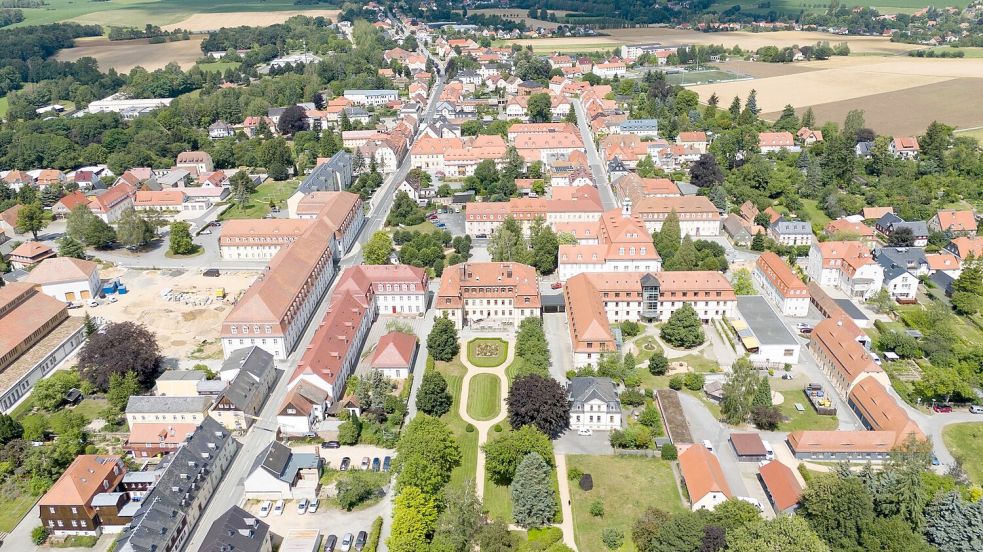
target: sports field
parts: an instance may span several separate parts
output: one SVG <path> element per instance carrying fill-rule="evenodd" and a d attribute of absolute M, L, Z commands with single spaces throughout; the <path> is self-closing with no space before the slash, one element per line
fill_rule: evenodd
<path fill-rule="evenodd" d="M 337 10 L 316 9 L 300 10 L 293 0 L 191 0 L 109 0 L 103 1 L 81 0 L 47 0 L 42 8 L 23 8 L 25 20 L 15 26 L 37 25 L 71 20 L 83 23 L 110 26 L 142 27 L 148 23 L 162 26 L 181 23 L 180 28 L 191 30 L 208 30 L 224 26 L 251 25 L 267 25 L 285 20 L 289 16 L 301 13 L 331 17 Z M 209 17 L 215 14 L 222 14 L 219 18 Z"/>

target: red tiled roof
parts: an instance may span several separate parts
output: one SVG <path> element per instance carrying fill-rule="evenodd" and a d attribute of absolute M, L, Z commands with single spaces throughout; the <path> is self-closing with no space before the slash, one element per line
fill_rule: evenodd
<path fill-rule="evenodd" d="M 409 368 L 417 345 L 417 338 L 410 334 L 399 332 L 390 332 L 381 337 L 371 360 L 371 367 L 376 369 L 395 368 Z"/>

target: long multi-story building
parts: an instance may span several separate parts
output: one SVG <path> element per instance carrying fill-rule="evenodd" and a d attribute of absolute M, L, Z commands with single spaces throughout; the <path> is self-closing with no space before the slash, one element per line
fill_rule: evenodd
<path fill-rule="evenodd" d="M 439 316 L 445 316 L 453 322 L 458 329 L 468 326 L 499 327 L 516 327 L 525 317 L 541 317 L 541 303 L 536 272 L 534 268 L 525 264 L 508 262 L 467 262 L 447 267 L 442 274 L 440 287 L 434 305 Z"/>
<path fill-rule="evenodd" d="M 508 140 L 517 150 L 520 155 L 529 163 L 540 161 L 547 165 L 553 158 L 566 158 L 573 151 L 586 152 L 581 136 L 576 126 L 571 123 L 519 123 L 511 126 L 508 131 Z"/>
<path fill-rule="evenodd" d="M 524 232 L 527 236 L 532 223 L 538 218 L 556 230 L 558 224 L 594 222 L 601 218 L 603 210 L 598 190 L 592 186 L 554 188 L 553 198 L 513 198 L 506 202 L 479 202 L 465 204 L 465 229 L 467 234 L 473 236 L 488 236 L 498 228 L 508 217 L 514 218 L 522 224 Z"/>
<path fill-rule="evenodd" d="M 875 260 L 869 249 L 860 242 L 848 241 L 829 241 L 813 244 L 810 250 L 807 271 L 809 278 L 823 286 L 834 287 L 853 298 L 866 301 L 876 294 L 882 287 L 884 278 L 883 269 Z"/>
<path fill-rule="evenodd" d="M 626 198 L 622 209 L 609 211 L 603 214 L 597 223 L 567 224 L 563 231 L 571 231 L 576 236 L 593 237 L 591 244 L 561 245 L 558 252 L 558 271 L 560 280 L 564 281 L 577 274 L 585 272 L 657 272 L 661 270 L 661 258 L 656 250 L 651 234 L 640 217 L 632 212 L 630 200 Z M 578 232 L 577 225 L 582 227 Z"/>
<path fill-rule="evenodd" d="M 421 315 L 426 312 L 429 283 L 429 278 L 425 269 L 403 264 L 398 265 L 361 265 L 350 268 L 343 273 L 336 287 L 337 291 L 349 289 L 361 292 L 367 287 L 372 287 L 378 313 L 383 314 L 400 314 Z"/>
<path fill-rule="evenodd" d="M 810 298 L 807 286 L 798 278 L 785 261 L 773 252 L 767 251 L 758 258 L 753 275 L 764 292 L 765 296 L 775 304 L 784 315 L 802 317 L 808 314 Z"/>
<path fill-rule="evenodd" d="M 810 336 L 809 348 L 812 352 L 820 368 L 827 376 L 837 391 L 845 398 L 858 381 L 871 376 L 885 385 L 890 385 L 887 375 L 884 371 L 873 359 L 860 340 L 867 339 L 864 333 L 847 316 L 838 316 L 834 318 L 827 318 L 816 325 Z"/>
<path fill-rule="evenodd" d="M 675 212 L 679 220 L 681 235 L 688 235 L 693 237 L 712 236 L 719 236 L 722 218 L 718 208 L 705 196 L 650 197 L 641 198 L 634 206 L 635 212 L 639 214 L 646 224 L 650 232 L 661 230 L 662 225 L 671 212 Z"/>
<path fill-rule="evenodd" d="M 507 144 L 500 136 L 483 135 L 472 137 L 446 137 L 440 138 L 424 135 L 414 143 L 410 150 L 411 168 L 419 168 L 431 174 L 442 173 L 449 178 L 461 178 L 473 175 L 478 164 L 485 159 L 492 159 L 500 169 L 504 164 Z"/>

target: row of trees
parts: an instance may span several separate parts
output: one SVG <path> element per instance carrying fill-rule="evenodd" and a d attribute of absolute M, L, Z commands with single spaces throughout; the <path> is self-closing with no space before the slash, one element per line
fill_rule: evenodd
<path fill-rule="evenodd" d="M 560 237 L 540 217 L 533 221 L 529 228 L 529 241 L 525 239 L 522 223 L 510 216 L 494 231 L 490 237 L 488 249 L 493 261 L 498 262 L 517 262 L 532 265 L 541 274 L 552 274 L 557 268 Z"/>

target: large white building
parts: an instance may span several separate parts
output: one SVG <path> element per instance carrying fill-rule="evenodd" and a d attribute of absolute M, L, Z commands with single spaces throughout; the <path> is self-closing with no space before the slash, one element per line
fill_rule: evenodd
<path fill-rule="evenodd" d="M 703 196 L 677 196 L 675 197 L 645 197 L 640 199 L 634 207 L 634 212 L 641 216 L 650 232 L 659 231 L 670 213 L 674 212 L 679 219 L 681 235 L 689 235 L 695 239 L 704 236 L 719 236 L 722 218 L 719 209 L 707 198 Z"/>
<path fill-rule="evenodd" d="M 582 236 L 587 243 L 574 245 L 561 245 L 558 252 L 558 271 L 560 280 L 565 281 L 569 278 L 584 272 L 657 272 L 661 270 L 661 258 L 656 250 L 651 234 L 640 217 L 631 211 L 631 199 L 625 198 L 623 208 L 605 212 L 596 223 L 571 223 L 560 226 L 564 231 L 573 233 L 578 239 Z"/>
<path fill-rule="evenodd" d="M 516 327 L 526 317 L 541 317 L 541 304 L 536 270 L 526 264 L 505 262 L 467 262 L 447 267 L 442 274 L 441 283 L 434 306 L 437 310 L 437 316 L 444 316 L 453 321 L 458 329 L 468 326 L 497 328 Z"/>
<path fill-rule="evenodd" d="M 823 286 L 836 288 L 852 298 L 866 301 L 875 295 L 883 286 L 884 270 L 874 259 L 869 249 L 860 242 L 848 241 L 828 241 L 813 244 L 810 250 L 807 271 L 809 278 Z"/>
<path fill-rule="evenodd" d="M 801 345 L 796 336 L 792 334 L 769 302 L 764 297 L 753 295 L 737 296 L 737 309 L 741 319 L 733 321 L 733 326 L 737 331 L 739 338 L 749 354 L 749 360 L 757 365 L 776 369 L 786 364 L 795 365 L 800 361 Z M 743 322 L 747 328 L 739 326 Z M 745 332 L 750 331 L 750 336 Z"/>
<path fill-rule="evenodd" d="M 765 296 L 775 304 L 784 315 L 800 317 L 808 315 L 810 298 L 807 287 L 794 273 L 786 263 L 772 251 L 766 251 L 758 258 L 753 276 L 762 289 Z"/>
<path fill-rule="evenodd" d="M 336 292 L 347 289 L 361 290 L 369 286 L 373 288 L 376 306 L 379 314 L 397 314 L 420 315 L 426 313 L 429 282 L 428 274 L 424 269 L 404 264 L 398 265 L 359 265 L 346 270 L 337 284 Z"/>
<path fill-rule="evenodd" d="M 375 106 L 384 105 L 398 99 L 398 91 L 394 90 L 386 90 L 376 89 L 374 90 L 345 90 L 343 94 L 345 98 L 358 105 Z"/>
<path fill-rule="evenodd" d="M 43 294 L 65 302 L 85 301 L 98 296 L 101 284 L 98 267 L 94 262 L 66 257 L 47 258 L 37 265 L 23 281 L 39 286 Z"/>

